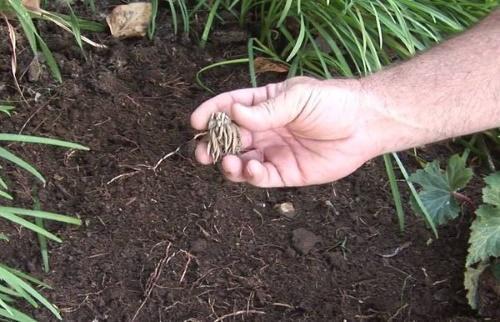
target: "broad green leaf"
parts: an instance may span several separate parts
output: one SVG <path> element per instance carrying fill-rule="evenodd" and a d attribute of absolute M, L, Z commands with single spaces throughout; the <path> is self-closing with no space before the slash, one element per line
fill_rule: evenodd
<path fill-rule="evenodd" d="M 0 240 L 3 241 L 9 241 L 9 239 L 4 233 L 0 233 Z"/>
<path fill-rule="evenodd" d="M 497 259 L 496 262 L 493 263 L 491 269 L 494 276 L 497 281 L 500 282 L 500 259 Z"/>
<path fill-rule="evenodd" d="M 454 197 L 446 190 L 430 189 L 419 192 L 420 199 L 425 206 L 432 219 L 436 225 L 441 225 L 446 224 L 449 220 L 454 219 L 457 217 L 460 211 L 460 207 Z M 420 212 L 420 208 L 415 204 L 413 198 L 411 206 L 413 210 Z"/>
<path fill-rule="evenodd" d="M 477 268 L 467 267 L 464 274 L 464 287 L 467 292 L 466 296 L 469 304 L 473 309 L 477 309 L 477 304 L 478 300 L 477 295 L 479 278 L 481 274 L 488 266 L 488 264 L 481 262 Z"/>
<path fill-rule="evenodd" d="M 476 211 L 477 216 L 471 226 L 471 232 L 469 240 L 470 247 L 469 247 L 466 266 L 470 266 L 482 260 L 487 260 L 490 256 L 495 257 L 500 257 L 500 208 L 489 205 L 481 205 Z"/>
<path fill-rule="evenodd" d="M 461 158 L 458 154 L 454 154 L 449 160 L 448 165 L 446 172 L 446 178 L 449 184 L 452 191 L 456 191 L 465 187 L 472 177 L 473 175 L 472 169 L 466 167 L 465 160 Z"/>
<path fill-rule="evenodd" d="M 469 247 L 466 266 L 470 266 L 482 260 L 487 260 L 491 257 L 500 257 L 500 172 L 497 172 L 485 178 L 486 186 L 483 190 L 483 201 L 486 203 L 482 205 L 476 210 L 476 218 L 471 225 L 471 232 L 469 240 L 470 247 Z"/>
<path fill-rule="evenodd" d="M 472 177 L 472 170 L 466 167 L 465 162 L 460 156 L 454 155 L 449 160 L 446 172 L 441 169 L 438 162 L 434 161 L 427 164 L 424 169 L 418 170 L 410 176 L 410 181 L 420 185 L 422 189 L 419 193 L 420 198 L 422 202 L 435 224 L 440 225 L 446 224 L 450 220 L 455 219 L 458 215 L 460 211 L 460 207 L 454 195 L 459 189 L 464 188 Z M 414 203 L 411 204 L 416 212 L 421 212 L 421 208 Z"/>
<path fill-rule="evenodd" d="M 497 172 L 485 178 L 485 183 L 486 181 L 487 185 L 483 190 L 483 202 L 486 203 L 499 207 L 500 207 L 500 172 Z"/>

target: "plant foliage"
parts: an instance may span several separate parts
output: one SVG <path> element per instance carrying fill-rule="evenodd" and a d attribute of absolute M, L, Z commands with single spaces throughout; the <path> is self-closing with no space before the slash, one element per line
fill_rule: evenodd
<path fill-rule="evenodd" d="M 421 186 L 422 190 L 418 194 L 420 199 L 436 225 L 442 225 L 455 218 L 459 215 L 460 207 L 456 197 L 459 190 L 465 187 L 472 177 L 473 173 L 471 169 L 466 167 L 464 159 L 458 155 L 454 155 L 449 159 L 446 171 L 441 169 L 437 160 L 431 162 L 426 165 L 424 169 L 418 170 L 410 176 L 409 180 Z M 422 209 L 413 201 L 412 206 L 417 212 L 422 213 Z"/>
<path fill-rule="evenodd" d="M 498 261 L 491 263 L 491 258 L 500 258 L 500 172 L 497 172 L 485 178 L 486 186 L 483 190 L 483 203 L 476 211 L 476 217 L 471 225 L 471 232 L 469 240 L 470 245 L 466 261 L 466 267 L 464 279 L 464 286 L 467 291 L 467 298 L 469 303 L 472 308 L 476 309 L 478 304 L 477 293 L 477 289 L 480 275 L 490 264 L 496 279 L 500 278 L 500 266 Z"/>
<path fill-rule="evenodd" d="M 28 275 L 0 263 L 0 318 L 23 322 L 34 321 L 31 317 L 20 311 L 15 306 L 16 300 L 23 299 L 37 309 L 41 305 L 51 311 L 57 318 L 61 319 L 58 309 L 36 290 L 36 287 L 51 288 L 47 285 Z M 4 220 L 32 231 L 38 235 L 43 257 L 44 267 L 48 268 L 48 256 L 46 251 L 47 239 L 57 242 L 63 242 L 60 238 L 46 229 L 43 224 L 43 220 L 47 220 L 75 225 L 81 225 L 80 219 L 64 215 L 57 214 L 40 210 L 37 202 L 34 209 L 26 209 L 0 205 L 0 220 Z M 79 144 L 54 139 L 32 136 L 13 134 L 0 133 L 0 142 L 17 142 L 49 145 L 81 150 L 89 149 Z M 4 148 L 0 146 L 0 157 L 27 171 L 44 184 L 46 179 L 31 164 Z M 0 196 L 6 199 L 13 200 L 12 196 L 8 192 L 9 187 L 0 175 Z M 0 242 L 8 242 L 10 238 L 4 233 L 0 232 Z M 9 114 L 12 109 L 10 105 L 6 105 L 5 113 Z"/>

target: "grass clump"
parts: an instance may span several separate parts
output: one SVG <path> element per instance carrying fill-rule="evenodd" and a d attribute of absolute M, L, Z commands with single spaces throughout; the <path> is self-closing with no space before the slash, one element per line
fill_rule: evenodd
<path fill-rule="evenodd" d="M 74 35 L 76 43 L 83 51 L 83 43 L 87 43 L 95 47 L 104 47 L 96 43 L 82 35 L 82 31 L 90 31 L 95 32 L 105 30 L 102 24 L 82 19 L 77 17 L 68 1 L 67 6 L 69 14 L 61 14 L 45 10 L 40 6 L 40 2 L 36 3 L 34 7 L 26 7 L 21 0 L 0 0 L 0 14 L 9 26 L 9 34 L 13 51 L 15 57 L 15 47 L 16 43 L 14 29 L 8 20 L 14 20 L 19 23 L 34 55 L 41 52 L 52 75 L 57 81 L 62 82 L 62 78 L 60 70 L 56 61 L 50 49 L 41 35 L 36 25 L 34 20 L 44 20 L 53 23 L 62 29 Z"/>
<path fill-rule="evenodd" d="M 0 262 L 0 320 L 5 319 L 24 322 L 34 320 L 30 317 L 16 308 L 16 302 L 22 299 L 36 308 L 43 306 L 54 314 L 57 318 L 61 319 L 58 309 L 52 304 L 39 292 L 36 288 L 50 288 L 48 285 L 20 271 L 11 268 Z M 52 221 L 74 225 L 81 225 L 80 219 L 64 215 L 57 214 L 40 210 L 40 203 L 36 199 L 34 209 L 19 208 L 0 204 L 0 220 L 25 228 L 37 234 L 41 250 L 44 270 L 48 271 L 48 260 L 47 241 L 49 240 L 60 243 L 62 240 L 44 227 L 44 221 Z M 70 149 L 87 150 L 89 149 L 78 144 L 55 139 L 15 134 L 0 133 L 0 142 L 14 142 L 57 146 Z M 41 183 L 45 184 L 45 178 L 35 167 L 6 148 L 0 146 L 0 159 L 11 163 L 15 166 L 28 172 Z M 9 187 L 4 179 L 3 175 L 0 175 L 0 197 L 11 202 L 13 198 L 9 191 Z M 0 243 L 10 242 L 6 233 L 0 231 Z M 9 105 L 2 105 L 0 111 L 9 114 L 13 107 Z"/>

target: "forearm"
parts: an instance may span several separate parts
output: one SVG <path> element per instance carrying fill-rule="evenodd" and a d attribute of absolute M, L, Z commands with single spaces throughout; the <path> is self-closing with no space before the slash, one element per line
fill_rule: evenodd
<path fill-rule="evenodd" d="M 377 139 L 382 153 L 401 150 L 449 138 L 468 134 L 500 126 L 500 10 L 497 10 L 472 29 L 432 49 L 409 61 L 372 75 L 361 80 L 363 91 L 367 94 L 365 104 L 375 111 L 371 120 L 370 129 L 373 133 L 381 133 Z"/>

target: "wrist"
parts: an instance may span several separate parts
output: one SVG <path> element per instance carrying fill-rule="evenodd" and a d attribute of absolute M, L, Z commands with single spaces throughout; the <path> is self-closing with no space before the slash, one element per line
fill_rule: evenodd
<path fill-rule="evenodd" d="M 401 151 L 431 142 L 435 139 L 431 124 L 420 119 L 418 115 L 419 109 L 411 103 L 411 99 L 407 100 L 404 95 L 405 90 L 399 86 L 399 82 L 391 76 L 387 77 L 387 74 L 379 73 L 360 79 L 360 104 L 362 116 L 365 120 L 362 124 L 361 131 L 367 135 L 373 146 L 373 153 L 375 157 L 387 153 Z"/>

